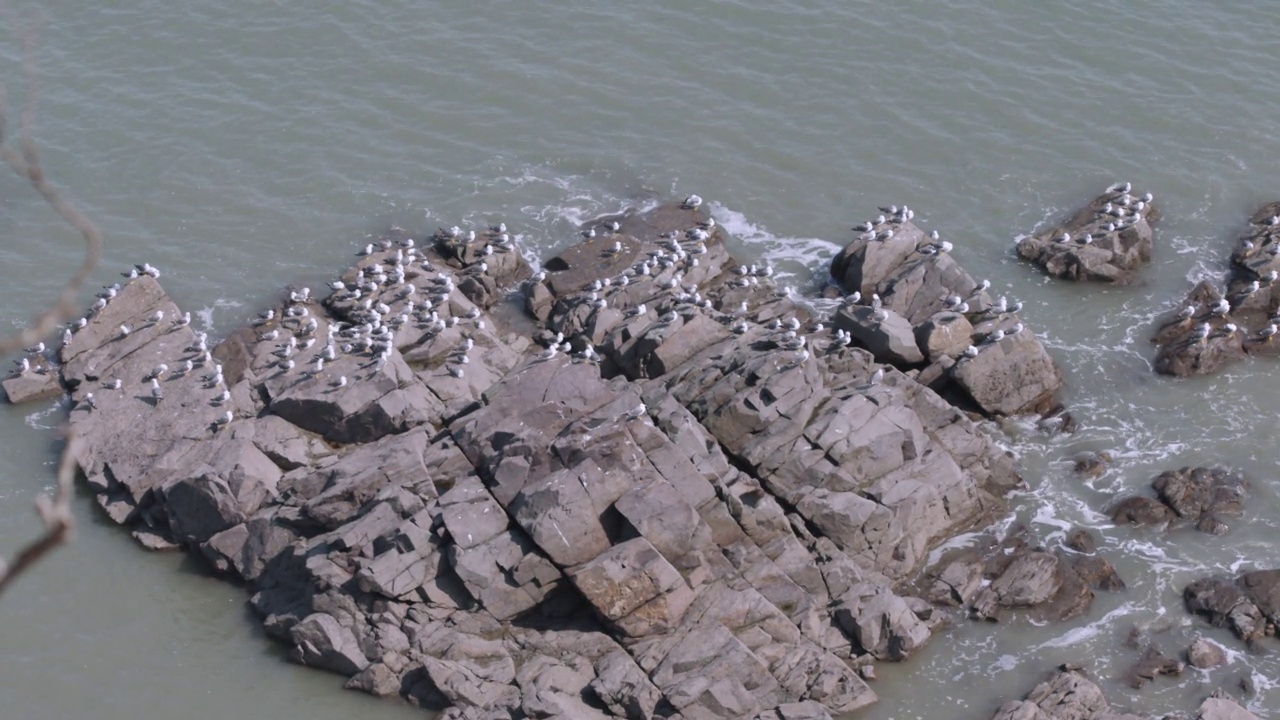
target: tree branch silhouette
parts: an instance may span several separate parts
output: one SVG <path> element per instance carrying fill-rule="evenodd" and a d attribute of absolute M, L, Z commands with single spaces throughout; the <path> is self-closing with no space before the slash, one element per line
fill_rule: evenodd
<path fill-rule="evenodd" d="M 57 547 L 71 540 L 74 530 L 74 521 L 70 506 L 76 469 L 75 457 L 79 447 L 79 439 L 69 435 L 60 459 L 57 475 L 57 485 L 52 499 L 46 496 L 39 496 L 36 501 L 36 509 L 45 525 L 45 533 L 31 542 L 19 551 L 10 564 L 0 560 L 0 595 L 20 575 Z"/>
<path fill-rule="evenodd" d="M 7 87 L 0 83 L 0 159 L 34 188 L 64 221 L 69 224 L 82 236 L 85 247 L 84 257 L 79 267 L 68 279 L 54 304 L 35 316 L 25 329 L 0 338 L 0 355 L 16 352 L 49 335 L 59 324 L 74 316 L 80 289 L 96 267 L 101 257 L 102 237 L 96 226 L 52 185 L 43 171 L 33 133 L 38 101 L 38 86 L 34 63 L 35 49 L 38 43 L 38 34 L 34 23 L 21 31 L 23 51 L 22 65 L 25 88 L 19 119 L 19 135 L 15 143 L 7 133 L 9 120 Z"/>
<path fill-rule="evenodd" d="M 0 10 L 21 40 L 24 90 L 18 121 L 18 138 L 13 141 L 8 133 L 9 113 L 7 85 L 0 83 L 0 161 L 26 180 L 56 213 L 80 234 L 84 242 L 84 257 L 51 306 L 34 316 L 26 328 L 0 338 L 0 355 L 10 354 L 36 342 L 74 315 L 80 290 L 101 259 L 102 235 L 88 217 L 67 201 L 48 179 L 42 167 L 33 131 L 37 111 L 39 86 L 34 61 L 39 36 L 36 21 L 21 28 L 9 8 L 0 5 Z M 56 487 L 52 498 L 43 495 L 37 498 L 36 509 L 45 526 L 43 534 L 22 548 L 10 563 L 0 560 L 0 594 L 19 576 L 73 536 L 74 520 L 70 505 L 77 466 L 75 459 L 78 454 L 79 440 L 67 429 L 66 443 L 59 461 Z"/>

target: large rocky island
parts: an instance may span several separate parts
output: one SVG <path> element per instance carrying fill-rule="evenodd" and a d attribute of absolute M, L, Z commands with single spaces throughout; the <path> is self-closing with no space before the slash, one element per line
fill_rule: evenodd
<path fill-rule="evenodd" d="M 268 633 L 288 645 L 296 662 L 349 676 L 348 687 L 407 700 L 457 718 L 829 718 L 874 704 L 874 663 L 903 660 L 927 644 L 951 606 L 992 621 L 1017 611 L 1052 621 L 1084 613 L 1095 591 L 1124 587 L 1111 565 L 1086 542 L 1048 548 L 1021 528 L 930 559 L 932 551 L 961 532 L 983 530 L 1005 514 L 1005 496 L 1024 483 L 981 419 L 1031 413 L 1057 429 L 1070 423 L 1057 400 L 1063 376 L 1011 299 L 994 297 L 949 256 L 949 243 L 917 227 L 904 206 L 866 223 L 831 265 L 845 302 L 829 319 L 774 282 L 772 269 L 731 258 L 721 229 L 694 198 L 648 211 L 598 219 L 579 242 L 533 275 L 504 228 L 442 230 L 427 238 L 396 230 L 366 248 L 323 297 L 300 288 L 219 343 L 196 331 L 144 264 L 121 287 L 108 289 L 53 357 L 41 355 L 4 385 L 12 401 L 67 391 L 83 475 L 105 512 L 150 549 L 187 549 L 246 587 Z M 1100 697 L 1075 715 L 1058 712 L 1062 696 L 1084 697 L 1084 676 L 1068 672 L 1000 711 L 999 718 L 1119 718 Z M 493 311 L 514 291 L 533 321 Z"/>

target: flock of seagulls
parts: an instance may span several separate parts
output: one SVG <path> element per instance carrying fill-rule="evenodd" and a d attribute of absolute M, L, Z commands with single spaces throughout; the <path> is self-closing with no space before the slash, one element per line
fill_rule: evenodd
<path fill-rule="evenodd" d="M 196 332 L 194 341 L 182 350 L 186 354 L 180 363 L 172 368 L 164 362 L 156 365 L 140 379 L 153 404 L 158 407 L 165 397 L 163 382 L 189 376 L 198 368 L 211 368 L 210 372 L 204 375 L 204 388 L 216 392 L 210 400 L 211 405 L 224 405 L 230 397 L 222 372 L 222 366 L 213 359 L 208 347 L 207 335 L 203 332 Z M 188 311 L 170 318 L 163 309 L 157 309 L 135 328 L 125 325 L 120 325 L 111 340 L 123 340 L 139 329 L 150 329 L 161 332 L 169 332 L 191 325 L 191 315 Z M 87 315 L 71 322 L 62 330 L 61 339 L 64 348 L 73 343 L 77 332 L 88 326 L 90 318 L 102 312 L 118 297 L 123 288 L 119 283 L 102 288 Z M 48 373 L 51 349 L 42 342 L 26 349 L 29 356 L 15 361 L 18 376 L 30 372 Z M 99 407 L 100 393 L 125 391 L 128 387 L 122 377 L 110 377 L 100 381 L 95 391 L 86 392 L 78 407 L 88 411 L 96 411 Z M 143 276 L 159 278 L 160 270 L 144 262 L 120 274 L 131 281 Z M 230 410 L 214 424 L 230 423 Z"/>
<path fill-rule="evenodd" d="M 1134 226 L 1144 219 L 1154 198 L 1150 192 L 1139 196 L 1132 195 L 1132 185 L 1128 182 L 1121 182 L 1109 186 L 1104 193 L 1105 201 L 1095 212 L 1092 221 L 1074 235 L 1065 230 L 1057 231 L 1052 238 L 1053 243 L 1065 246 L 1073 242 L 1078 245 L 1089 245 Z"/>

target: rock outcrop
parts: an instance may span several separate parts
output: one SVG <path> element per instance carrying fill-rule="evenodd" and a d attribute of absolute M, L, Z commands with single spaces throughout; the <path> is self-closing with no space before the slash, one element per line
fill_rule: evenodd
<path fill-rule="evenodd" d="M 1252 644 L 1264 637 L 1274 635 L 1280 619 L 1280 570 L 1260 570 L 1244 573 L 1235 578 L 1211 577 L 1195 581 L 1184 589 L 1183 595 L 1188 611 L 1201 616 L 1213 626 L 1230 628 L 1240 639 Z"/>
<path fill-rule="evenodd" d="M 1049 679 L 1037 685 L 1023 700 L 1005 702 L 993 716 L 991 720 L 1145 720 L 1139 716 L 1112 711 L 1101 689 L 1093 682 L 1078 671 L 1065 670 L 1056 673 Z"/>
<path fill-rule="evenodd" d="M 1065 666 L 1045 681 L 1038 684 L 1023 700 L 1005 702 L 993 716 L 991 720 L 1148 720 L 1143 716 L 1122 712 L 1111 707 L 1099 686 L 1087 677 L 1075 666 Z M 1196 720 L 1258 720 L 1257 717 L 1219 690 L 1204 700 L 1195 714 Z M 1166 720 L 1184 715 L 1165 715 Z"/>
<path fill-rule="evenodd" d="M 1009 610 L 1017 610 L 1038 621 L 1060 621 L 1079 616 L 1089 609 L 1096 590 L 1116 590 L 1124 588 L 1124 583 L 1109 562 L 1092 550 L 1052 550 L 1033 544 L 1024 527 L 1016 525 L 1000 543 L 992 541 L 945 553 L 925 571 L 918 584 L 922 596 L 935 604 L 966 608 L 974 619 L 1000 621 Z"/>
<path fill-rule="evenodd" d="M 1199 283 L 1179 306 L 1179 310 L 1162 324 L 1153 337 L 1159 348 L 1155 366 L 1158 372 L 1181 377 L 1215 372 L 1225 364 L 1243 359 L 1246 355 L 1269 356 L 1280 355 L 1280 340 L 1276 339 L 1280 317 L 1280 291 L 1274 287 L 1280 276 L 1280 219 L 1280 201 L 1262 206 L 1251 218 L 1248 228 L 1239 239 L 1231 257 L 1231 270 L 1225 291 L 1206 281 Z"/>
<path fill-rule="evenodd" d="M 1127 496 L 1117 501 L 1110 511 L 1114 521 L 1121 523 L 1144 524 L 1167 524 L 1179 520 L 1192 523 L 1201 531 L 1216 535 L 1225 533 L 1228 528 L 1223 518 L 1239 516 L 1243 511 L 1246 483 L 1240 475 L 1221 469 L 1185 467 L 1181 469 L 1162 473 L 1150 483 L 1158 496 L 1154 499 L 1142 496 Z"/>
<path fill-rule="evenodd" d="M 826 718 L 874 703 L 871 662 L 903 660 L 925 646 L 943 617 L 909 589 L 932 549 L 958 533 L 982 527 L 1005 512 L 1003 496 L 1022 484 L 1008 455 L 944 397 L 818 323 L 811 310 L 774 285 L 771 268 L 734 262 L 717 227 L 697 208 L 665 206 L 643 215 L 623 215 L 531 276 L 503 227 L 474 233 L 449 229 L 421 239 L 398 230 L 367 248 L 322 301 L 298 289 L 214 347 L 149 275 L 132 278 L 84 320 L 46 373 L 72 396 L 71 426 L 83 442 L 77 460 L 103 509 L 150 547 L 186 547 L 247 585 L 267 633 L 287 644 L 293 661 L 351 676 L 347 686 L 447 711 L 445 717 L 699 717 Z M 945 272 L 985 309 L 968 315 L 912 306 L 906 284 L 923 300 L 934 278 L 901 279 L 884 294 L 904 312 L 883 345 L 904 364 L 948 360 L 965 336 L 1014 320 L 942 253 L 919 273 Z M 508 329 L 488 311 L 509 285 L 523 280 L 526 303 L 541 325 L 534 337 Z M 977 355 L 1044 353 L 1032 335 L 1011 333 Z M 1050 390 L 1034 389 L 997 412 L 1039 408 Z"/>
<path fill-rule="evenodd" d="M 1133 191 L 1129 183 L 1122 183 L 1109 188 L 1065 222 L 1019 240 L 1015 249 L 1019 256 L 1040 266 L 1051 276 L 1066 280 L 1129 283 L 1135 281 L 1134 271 L 1151 260 L 1153 241 L 1152 224 L 1159 218 L 1150 193 L 1140 195 Z"/>
<path fill-rule="evenodd" d="M 909 208 L 881 208 L 888 213 L 854 228 L 858 236 L 833 259 L 830 272 L 838 285 L 847 293 L 846 304 L 833 318 L 836 329 L 845 332 L 844 341 L 869 350 L 877 360 L 905 369 L 929 363 L 919 376 L 933 378 L 930 387 L 945 394 L 952 391 L 964 396 L 986 415 L 1046 414 L 1056 409 L 1063 375 L 1042 344 L 1019 318 L 1020 303 L 990 297 L 988 281 L 977 282 L 953 259 L 951 243 L 914 225 Z"/>

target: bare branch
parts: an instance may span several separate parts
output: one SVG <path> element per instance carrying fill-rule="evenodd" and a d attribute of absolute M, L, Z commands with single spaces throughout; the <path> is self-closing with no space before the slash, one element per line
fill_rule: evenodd
<path fill-rule="evenodd" d="M 76 304 L 80 289 L 98 264 L 101 255 L 102 237 L 95 225 L 60 194 L 48 180 L 43 171 L 33 133 L 38 97 L 38 86 L 34 61 L 35 49 L 38 44 L 38 31 L 33 23 L 21 31 L 23 51 L 23 75 L 26 85 L 19 122 L 19 147 L 15 149 L 12 142 L 7 141 L 7 91 L 0 83 L 0 159 L 28 181 L 61 218 L 77 230 L 85 242 L 85 256 L 80 266 L 68 280 L 54 305 L 34 317 L 28 327 L 18 332 L 0 338 L 0 354 L 9 354 L 34 343 L 48 335 L 61 323 L 72 317 L 77 309 Z"/>
<path fill-rule="evenodd" d="M 36 509 L 45 525 L 45 531 L 43 535 L 30 543 L 19 552 L 11 564 L 5 566 L 0 561 L 0 595 L 13 580 L 49 553 L 72 538 L 74 530 L 74 520 L 71 510 L 71 500 L 80 440 L 68 430 L 67 443 L 63 450 L 58 468 L 56 489 L 52 500 L 44 495 L 37 498 Z"/>

